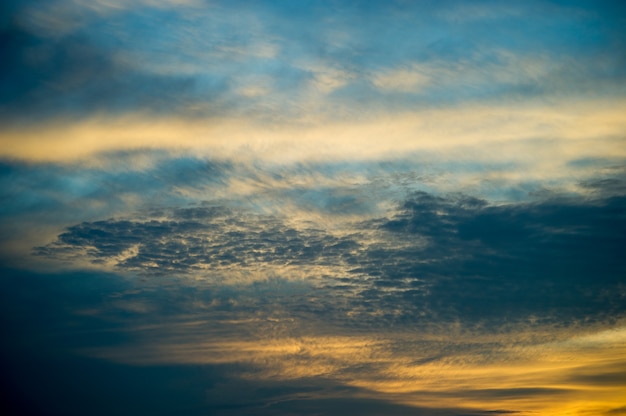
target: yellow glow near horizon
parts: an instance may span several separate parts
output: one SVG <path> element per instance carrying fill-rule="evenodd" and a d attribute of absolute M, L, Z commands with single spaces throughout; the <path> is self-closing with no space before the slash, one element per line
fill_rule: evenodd
<path fill-rule="evenodd" d="M 580 336 L 559 335 L 560 340 L 531 344 L 521 341 L 524 335 L 515 335 L 517 341 L 500 335 L 499 346 L 494 349 L 494 336 L 464 335 L 456 339 L 458 350 L 429 361 L 430 356 L 437 353 L 435 346 L 420 347 L 425 340 L 445 339 L 448 345 L 453 336 L 414 336 L 414 345 L 406 334 L 401 336 L 403 348 L 398 348 L 398 337 L 345 336 L 263 337 L 257 339 L 210 341 L 200 339 L 202 323 L 196 323 L 194 332 L 188 328 L 162 343 L 86 352 L 91 355 L 137 365 L 170 364 L 214 364 L 237 363 L 250 365 L 253 371 L 241 373 L 240 377 L 258 381 L 267 380 L 281 381 L 325 377 L 344 385 L 356 387 L 370 397 L 390 398 L 399 403 L 417 406 L 515 410 L 524 415 L 581 415 L 598 413 L 626 405 L 626 379 L 618 377 L 626 373 L 626 328 L 604 330 Z M 597 386 L 594 381 L 605 377 L 609 381 Z M 254 325 L 260 327 L 268 323 L 259 319 Z M 241 322 L 238 327 L 247 327 L 251 322 Z"/>

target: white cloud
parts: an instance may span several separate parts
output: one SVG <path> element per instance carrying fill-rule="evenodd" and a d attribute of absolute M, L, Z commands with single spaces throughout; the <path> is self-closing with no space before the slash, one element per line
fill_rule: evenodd
<path fill-rule="evenodd" d="M 403 92 L 418 92 L 429 86 L 431 82 L 431 76 L 427 75 L 425 70 L 416 64 L 408 68 L 394 69 L 378 73 L 372 76 L 372 83 L 378 88 L 385 90 L 389 90 Z"/>
<path fill-rule="evenodd" d="M 478 53 L 468 59 L 458 60 L 438 60 L 415 63 L 401 67 L 385 69 L 374 73 L 370 76 L 370 80 L 374 86 L 384 91 L 419 93 L 428 90 L 461 91 L 468 88 L 473 89 L 483 88 L 487 89 L 500 88 L 510 85 L 536 85 L 551 84 L 555 82 L 554 78 L 566 69 L 575 66 L 574 62 L 562 58 L 558 61 L 543 55 L 526 56 L 518 55 L 506 50 L 497 50 Z"/>

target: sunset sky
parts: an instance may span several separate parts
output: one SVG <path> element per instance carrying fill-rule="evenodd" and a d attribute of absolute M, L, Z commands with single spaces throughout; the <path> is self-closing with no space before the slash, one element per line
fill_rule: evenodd
<path fill-rule="evenodd" d="M 10 415 L 310 415 L 551 415 L 626 416 L 626 3 L 620 1 L 270 0 L 5 0 L 0 5 L 0 371 L 2 389 L 0 413 Z"/>

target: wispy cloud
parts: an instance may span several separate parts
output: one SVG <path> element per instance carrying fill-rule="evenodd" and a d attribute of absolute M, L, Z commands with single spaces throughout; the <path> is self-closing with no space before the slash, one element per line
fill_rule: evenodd
<path fill-rule="evenodd" d="M 625 129 L 623 117 L 624 105 L 623 100 L 601 101 L 570 101 L 551 104 L 536 103 L 532 105 L 476 105 L 390 114 L 379 114 L 361 122 L 334 121 L 319 117 L 313 126 L 304 120 L 283 125 L 270 122 L 257 122 L 236 118 L 197 119 L 146 116 L 137 114 L 120 117 L 97 117 L 65 125 L 62 120 L 34 126 L 6 126 L 1 137 L 3 157 L 37 161 L 78 161 L 105 151 L 127 151 L 145 148 L 156 149 L 184 150 L 215 159 L 228 159 L 251 163 L 257 160 L 285 164 L 311 161 L 397 159 L 415 152 L 440 153 L 439 158 L 462 160 L 471 155 L 475 162 L 486 162 L 504 158 L 509 161 L 521 160 L 526 162 L 536 160 L 544 170 L 550 164 L 556 172 L 571 159 L 623 156 L 622 133 Z"/>
<path fill-rule="evenodd" d="M 617 20 L 608 9 L 587 10 L 536 2 L 523 7 L 502 6 L 486 2 L 468 6 L 451 1 L 440 7 L 395 4 L 376 6 L 376 11 L 356 5 L 300 5 L 288 11 L 266 5 L 211 3 L 193 1 L 91 2 L 58 0 L 44 7 L 28 1 L 15 2 L 10 12 L 16 17 L 6 28 L 5 52 L 10 59 L 3 71 L 11 79 L 1 100 L 3 112 L 11 115 L 7 120 L 19 118 L 24 110 L 43 118 L 69 115 L 87 117 L 101 112 L 119 114 L 129 111 L 183 114 L 244 116 L 265 119 L 309 119 L 310 112 L 353 118 L 362 112 L 430 106 L 470 101 L 574 97 L 614 97 L 624 83 L 623 56 L 614 53 L 619 31 Z M 577 48 L 575 40 L 562 37 L 561 32 L 594 31 L 585 48 Z M 522 17 L 537 35 L 520 37 L 509 20 L 521 21 Z M 245 86 L 253 78 L 264 78 L 262 89 Z M 486 24 L 487 30 L 475 30 L 476 18 Z M 604 31 L 585 23 L 603 24 Z"/>

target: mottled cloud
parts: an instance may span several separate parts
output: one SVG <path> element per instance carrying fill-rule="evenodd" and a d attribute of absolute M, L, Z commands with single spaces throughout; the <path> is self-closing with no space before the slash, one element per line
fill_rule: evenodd
<path fill-rule="evenodd" d="M 228 272 L 233 269 L 254 269 L 263 265 L 292 268 L 296 266 L 309 267 L 335 265 L 348 249 L 356 250 L 360 246 L 354 239 L 335 237 L 321 230 L 313 229 L 297 230 L 272 217 L 262 217 L 233 211 L 220 207 L 201 207 L 180 209 L 155 214 L 166 219 L 126 220 L 106 220 L 76 225 L 60 236 L 58 242 L 39 249 L 39 253 L 53 257 L 58 253 L 75 253 L 81 256 L 86 255 L 96 263 L 108 263 L 122 269 L 153 273 L 198 273 L 203 270 Z"/>
<path fill-rule="evenodd" d="M 355 223 L 338 233 L 308 225 L 288 225 L 281 216 L 260 215 L 218 206 L 206 206 L 157 211 L 136 219 L 113 219 L 82 223 L 69 227 L 54 243 L 35 249 L 38 256 L 65 261 L 87 260 L 112 270 L 150 275 L 187 274 L 219 283 L 264 280 L 269 276 L 304 279 L 320 287 L 342 285 L 349 289 L 343 296 L 350 303 L 353 317 L 375 317 L 377 321 L 426 323 L 433 319 L 448 321 L 461 320 L 470 323 L 532 319 L 548 322 L 583 319 L 601 319 L 622 314 L 624 291 L 621 280 L 626 271 L 622 256 L 626 219 L 622 214 L 626 203 L 622 195 L 588 200 L 558 195 L 540 201 L 494 205 L 482 199 L 460 195 L 440 196 L 418 191 L 387 217 Z"/>

